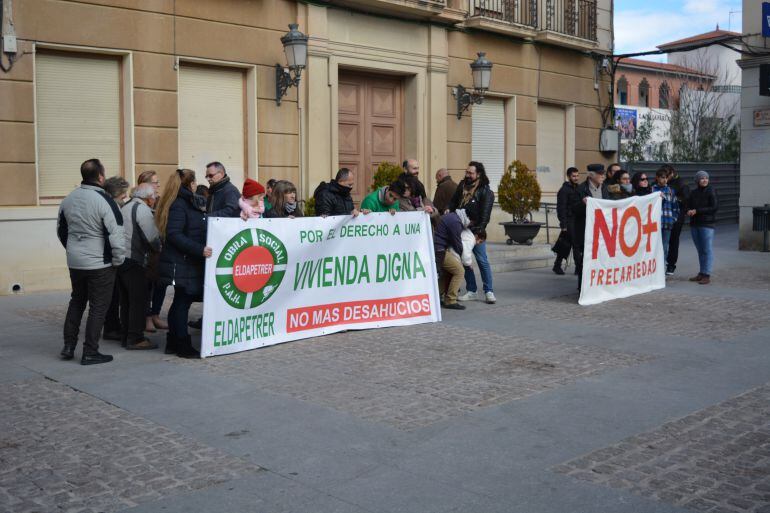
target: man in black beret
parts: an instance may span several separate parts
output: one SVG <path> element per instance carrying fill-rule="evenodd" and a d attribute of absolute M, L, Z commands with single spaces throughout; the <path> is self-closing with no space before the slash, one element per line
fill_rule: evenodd
<path fill-rule="evenodd" d="M 574 231 L 570 235 L 574 247 L 573 254 L 575 259 L 576 273 L 578 276 L 578 290 L 580 290 L 582 283 L 582 274 L 585 239 L 586 213 L 586 206 L 589 196 L 598 199 L 610 199 L 605 180 L 605 169 L 603 164 L 589 164 L 587 167 L 588 175 L 585 181 L 578 186 L 573 202 L 572 208 L 574 216 Z"/>

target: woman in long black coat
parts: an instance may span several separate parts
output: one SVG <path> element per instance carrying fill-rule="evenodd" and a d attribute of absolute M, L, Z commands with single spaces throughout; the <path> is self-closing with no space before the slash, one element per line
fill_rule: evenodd
<path fill-rule="evenodd" d="M 199 353 L 192 346 L 187 327 L 190 306 L 193 302 L 202 300 L 204 280 L 204 261 L 213 254 L 211 248 L 206 246 L 206 226 L 205 199 L 194 194 L 196 187 L 195 171 L 187 169 L 178 169 L 168 180 L 157 208 L 156 219 L 163 243 L 159 266 L 159 282 L 164 285 L 172 285 L 174 289 L 174 298 L 168 314 L 169 329 L 165 351 L 166 355 L 175 353 L 181 357 L 198 357 Z"/>

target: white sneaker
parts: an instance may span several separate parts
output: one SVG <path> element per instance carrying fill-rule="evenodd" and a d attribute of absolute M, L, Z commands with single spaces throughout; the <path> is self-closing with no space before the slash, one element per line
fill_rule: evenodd
<path fill-rule="evenodd" d="M 494 293 L 491 291 L 488 292 L 486 292 L 485 296 L 487 305 L 488 304 L 492 304 L 496 303 L 496 299 Z"/>
<path fill-rule="evenodd" d="M 465 293 L 458 296 L 457 300 L 460 301 L 469 301 L 476 300 L 478 297 L 477 293 L 475 292 L 466 291 Z"/>

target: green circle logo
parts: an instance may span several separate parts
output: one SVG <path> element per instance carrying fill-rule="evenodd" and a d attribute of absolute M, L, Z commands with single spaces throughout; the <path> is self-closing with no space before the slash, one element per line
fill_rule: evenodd
<path fill-rule="evenodd" d="M 230 239 L 219 255 L 216 266 L 216 278 L 217 286 L 224 300 L 232 307 L 242 309 L 257 307 L 266 301 L 276 291 L 284 276 L 287 262 L 287 252 L 282 242 L 269 231 L 253 228 L 243 230 Z"/>

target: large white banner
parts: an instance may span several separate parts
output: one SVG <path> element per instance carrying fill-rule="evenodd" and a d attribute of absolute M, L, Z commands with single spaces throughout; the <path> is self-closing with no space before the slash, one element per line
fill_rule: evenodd
<path fill-rule="evenodd" d="M 429 216 L 422 212 L 404 212 L 393 216 L 387 213 L 374 213 L 366 215 L 281 219 L 255 219 L 209 218 L 207 242 L 214 254 L 206 261 L 201 357 L 222 355 L 293 340 L 317 336 L 350 329 L 362 329 L 440 321 L 441 317 L 432 238 Z"/>
<path fill-rule="evenodd" d="M 587 204 L 582 283 L 579 304 L 590 305 L 660 289 L 665 287 L 665 268 L 661 221 L 662 198 L 657 192 L 649 195 L 621 200 L 598 200 L 590 197 Z"/>

